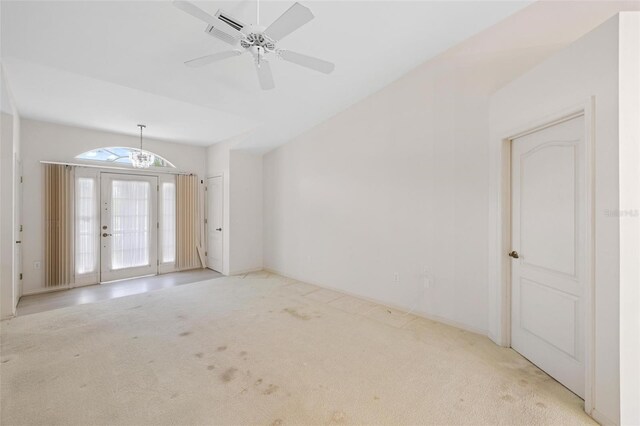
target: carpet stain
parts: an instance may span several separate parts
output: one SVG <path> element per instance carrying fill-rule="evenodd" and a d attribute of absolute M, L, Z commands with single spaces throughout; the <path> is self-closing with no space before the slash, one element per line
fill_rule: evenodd
<path fill-rule="evenodd" d="M 207 370 L 211 370 L 215 369 L 215 365 L 212 364 L 207 366 Z"/>
<path fill-rule="evenodd" d="M 263 380 L 262 378 L 259 378 L 255 383 L 254 385 L 257 386 L 261 384 Z"/>
<path fill-rule="evenodd" d="M 332 414 L 331 421 L 333 423 L 344 423 L 346 419 L 346 414 L 342 411 L 336 411 Z"/>
<path fill-rule="evenodd" d="M 286 308 L 282 310 L 295 318 L 302 320 L 310 320 L 311 318 L 309 315 L 303 314 L 299 312 L 294 308 Z"/>
<path fill-rule="evenodd" d="M 515 400 L 513 396 L 509 395 L 503 395 L 502 397 L 501 395 L 501 400 L 505 401 L 506 402 L 513 402 Z"/>
<path fill-rule="evenodd" d="M 221 352 L 226 350 L 227 348 L 226 344 L 225 346 L 219 346 L 217 349 L 218 352 Z"/>
<path fill-rule="evenodd" d="M 4 364 L 5 363 L 9 362 L 11 360 L 9 359 L 5 359 L 1 361 L 0 362 Z"/>
<path fill-rule="evenodd" d="M 236 374 L 237 370 L 236 368 L 228 368 L 221 376 L 221 380 L 226 383 L 230 382 L 235 376 L 235 372 Z"/>
<path fill-rule="evenodd" d="M 283 424 L 283 420 L 281 419 L 275 419 L 271 424 L 271 426 L 279 426 Z"/>
<path fill-rule="evenodd" d="M 193 333 L 190 331 L 186 331 L 181 333 L 180 332 L 179 336 L 184 337 L 191 335 Z"/>
<path fill-rule="evenodd" d="M 199 352 L 193 355 L 198 358 L 203 358 L 204 354 L 203 352 Z"/>
<path fill-rule="evenodd" d="M 380 398 L 379 397 L 374 395 L 373 399 L 375 400 L 379 400 Z"/>
<path fill-rule="evenodd" d="M 275 393 L 278 389 L 279 387 L 275 385 L 271 384 L 270 384 L 267 389 L 262 392 L 265 395 L 269 395 Z"/>
<path fill-rule="evenodd" d="M 520 379 L 519 384 L 522 386 L 526 386 L 530 383 L 528 381 L 524 379 Z"/>
<path fill-rule="evenodd" d="M 537 406 L 544 409 L 547 408 L 545 404 L 541 402 L 537 402 L 536 405 Z"/>

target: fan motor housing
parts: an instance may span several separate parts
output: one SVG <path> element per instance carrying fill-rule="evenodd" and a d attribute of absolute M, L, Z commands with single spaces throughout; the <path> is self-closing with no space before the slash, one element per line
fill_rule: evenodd
<path fill-rule="evenodd" d="M 253 48 L 258 47 L 262 49 L 266 52 L 271 52 L 275 51 L 276 47 L 275 43 L 272 39 L 265 35 L 263 33 L 261 28 L 250 27 L 249 30 L 244 37 L 240 40 L 240 44 L 243 48 L 248 49 L 254 50 Z"/>

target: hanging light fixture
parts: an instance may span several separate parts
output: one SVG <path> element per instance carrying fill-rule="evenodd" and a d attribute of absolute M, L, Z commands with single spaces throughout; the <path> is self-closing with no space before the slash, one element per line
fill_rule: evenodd
<path fill-rule="evenodd" d="M 140 150 L 132 150 L 129 154 L 129 158 L 134 168 L 148 168 L 153 164 L 155 159 L 154 155 L 146 151 L 142 151 L 142 134 L 144 127 L 145 129 L 147 125 L 140 124 L 136 125 L 140 128 Z"/>

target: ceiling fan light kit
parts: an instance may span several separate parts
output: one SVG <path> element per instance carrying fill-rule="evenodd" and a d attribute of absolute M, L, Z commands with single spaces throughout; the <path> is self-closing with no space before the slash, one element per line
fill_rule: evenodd
<path fill-rule="evenodd" d="M 184 62 L 188 67 L 199 67 L 229 58 L 241 55 L 248 52 L 253 56 L 260 86 L 264 90 L 274 89 L 275 85 L 269 61 L 273 58 L 279 58 L 310 69 L 327 74 L 333 72 L 335 65 L 330 62 L 310 56 L 278 48 L 279 41 L 313 19 L 313 15 L 310 9 L 296 2 L 270 25 L 266 28 L 259 26 L 259 1 L 257 2 L 258 22 L 254 25 L 248 25 L 239 20 L 222 10 L 218 10 L 214 16 L 191 3 L 183 0 L 174 0 L 174 5 L 185 12 L 203 21 L 207 24 L 205 32 L 210 35 L 235 47 L 235 49 L 203 56 Z"/>

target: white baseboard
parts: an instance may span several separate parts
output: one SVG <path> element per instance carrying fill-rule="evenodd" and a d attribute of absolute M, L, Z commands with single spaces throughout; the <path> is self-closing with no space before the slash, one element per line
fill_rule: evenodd
<path fill-rule="evenodd" d="M 593 409 L 590 415 L 597 422 L 603 426 L 616 426 L 619 424 L 605 415 L 601 413 L 597 410 Z"/>
<path fill-rule="evenodd" d="M 407 311 L 406 307 L 402 307 L 393 304 L 358 294 L 346 291 L 342 289 L 331 287 L 321 283 L 314 282 L 288 275 L 281 271 L 266 267 L 264 267 L 263 270 L 289 278 L 315 285 L 322 288 L 331 290 L 364 300 L 391 308 L 400 311 Z M 487 336 L 488 331 L 434 315 L 427 314 L 422 312 L 413 312 L 412 314 L 419 317 L 437 322 L 470 332 L 484 336 Z"/>

